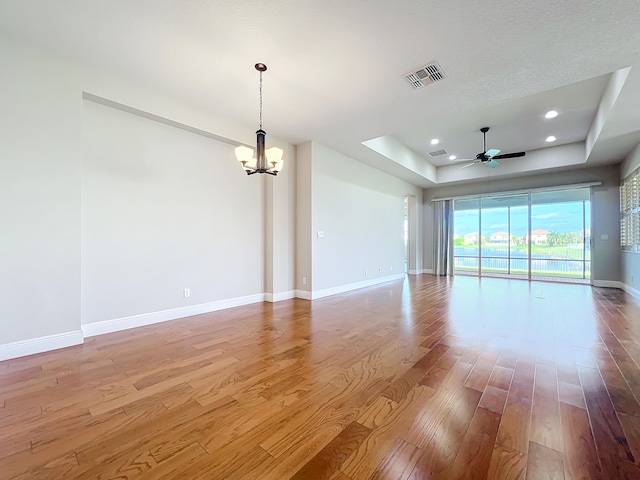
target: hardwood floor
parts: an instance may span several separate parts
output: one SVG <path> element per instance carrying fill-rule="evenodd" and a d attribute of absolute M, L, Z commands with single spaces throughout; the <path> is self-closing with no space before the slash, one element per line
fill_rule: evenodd
<path fill-rule="evenodd" d="M 575 285 L 461 277 L 452 280 L 424 275 L 313 301 L 295 300 L 251 305 L 92 338 L 80 346 L 0 363 L 0 479 L 336 479 L 640 479 L 640 306 L 620 291 Z"/>

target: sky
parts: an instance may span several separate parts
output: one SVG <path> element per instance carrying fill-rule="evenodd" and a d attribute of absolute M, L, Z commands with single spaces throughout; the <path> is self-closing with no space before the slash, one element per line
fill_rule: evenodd
<path fill-rule="evenodd" d="M 542 229 L 551 232 L 564 233 L 583 232 L 583 221 L 582 202 L 563 203 L 536 205 L 532 205 L 532 230 Z M 500 208 L 482 209 L 482 233 L 487 236 L 500 231 L 507 232 L 508 228 L 507 207 Z M 455 211 L 454 218 L 454 229 L 457 236 L 478 231 L 478 210 Z M 511 234 L 521 237 L 528 232 L 528 206 L 511 207 Z M 587 201 L 586 206 L 586 229 L 590 227 L 590 207 Z"/>

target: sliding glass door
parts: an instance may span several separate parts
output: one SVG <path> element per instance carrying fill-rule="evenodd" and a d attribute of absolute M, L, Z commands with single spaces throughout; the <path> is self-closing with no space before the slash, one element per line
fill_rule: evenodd
<path fill-rule="evenodd" d="M 569 279 L 587 282 L 590 278 L 590 190 L 585 188 L 506 195 L 496 195 L 454 200 L 454 273 L 487 276 L 505 276 L 529 279 Z"/>
<path fill-rule="evenodd" d="M 528 230 L 528 194 L 510 195 L 481 198 L 481 230 L 482 234 L 481 251 L 481 274 L 485 276 L 498 276 L 509 275 L 527 278 L 529 269 L 528 252 L 525 235 Z"/>
<path fill-rule="evenodd" d="M 480 274 L 479 268 L 480 262 L 480 236 L 479 232 L 480 224 L 480 199 L 463 199 L 454 201 L 454 274 L 458 273 L 476 275 Z"/>
<path fill-rule="evenodd" d="M 591 274 L 590 243 L 590 189 L 578 189 L 531 193 L 531 232 L 532 268 L 531 275 L 533 279 L 556 278 L 579 279 L 589 279 Z"/>

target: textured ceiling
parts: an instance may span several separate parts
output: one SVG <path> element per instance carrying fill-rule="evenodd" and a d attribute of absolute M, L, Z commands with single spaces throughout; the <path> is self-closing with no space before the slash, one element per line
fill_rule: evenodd
<path fill-rule="evenodd" d="M 160 0 L 3 0 L 0 4 L 0 28 L 31 43 L 45 46 L 77 61 L 88 64 L 255 128 L 257 117 L 257 76 L 252 64 L 266 62 L 264 124 L 268 133 L 297 144 L 312 139 L 354 158 L 424 186 L 482 178 L 485 166 L 479 165 L 462 170 L 443 158 L 429 158 L 430 138 L 442 139 L 439 147 L 460 157 L 470 157 L 481 151 L 482 138 L 478 128 L 489 125 L 488 146 L 507 152 L 527 150 L 527 158 L 505 160 L 500 175 L 520 175 L 554 167 L 553 161 L 543 159 L 544 152 L 586 139 L 614 71 L 640 64 L 640 2 L 627 0 L 607 2 L 565 0 L 528 2 L 498 0 L 490 2 L 405 0 L 395 2 L 375 0 L 310 1 L 292 0 L 250 1 Z M 582 165 L 619 162 L 640 140 L 640 108 L 640 85 L 634 67 L 602 116 L 593 147 L 585 149 Z M 448 78 L 419 90 L 413 90 L 403 75 L 431 61 L 438 61 Z M 560 116 L 551 122 L 542 117 L 551 108 L 559 110 Z M 361 144 L 376 138 L 371 144 L 394 146 L 377 151 Z M 544 140 L 551 133 L 559 139 L 551 148 Z M 399 157 L 412 156 L 410 164 Z M 560 161 L 557 168 L 568 167 Z"/>

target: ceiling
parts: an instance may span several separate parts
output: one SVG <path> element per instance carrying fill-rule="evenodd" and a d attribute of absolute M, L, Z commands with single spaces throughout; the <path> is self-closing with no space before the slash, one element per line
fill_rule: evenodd
<path fill-rule="evenodd" d="M 269 68 L 264 77 L 264 128 L 270 134 L 295 144 L 312 140 L 423 187 L 473 181 L 488 175 L 509 176 L 619 162 L 640 142 L 640 31 L 640 3 L 636 0 L 597 1 L 563 0 L 469 2 L 465 1 L 301 0 L 91 0 L 3 0 L 0 4 L 0 29 L 25 41 L 52 49 L 75 61 L 92 66 L 254 128 L 257 121 L 257 74 L 252 65 L 263 61 Z M 482 126 L 489 126 L 487 148 L 499 148 L 504 153 L 526 150 L 527 157 L 504 160 L 498 169 L 477 165 L 465 169 L 445 156 L 431 157 L 427 152 L 442 149 L 461 158 L 472 158 L 482 150 Z M 415 91 L 403 75 L 436 60 L 447 78 Z M 549 121 L 543 115 L 553 108 L 560 115 Z M 549 134 L 558 137 L 552 145 L 544 141 Z M 441 140 L 435 148 L 429 143 L 433 137 Z"/>

